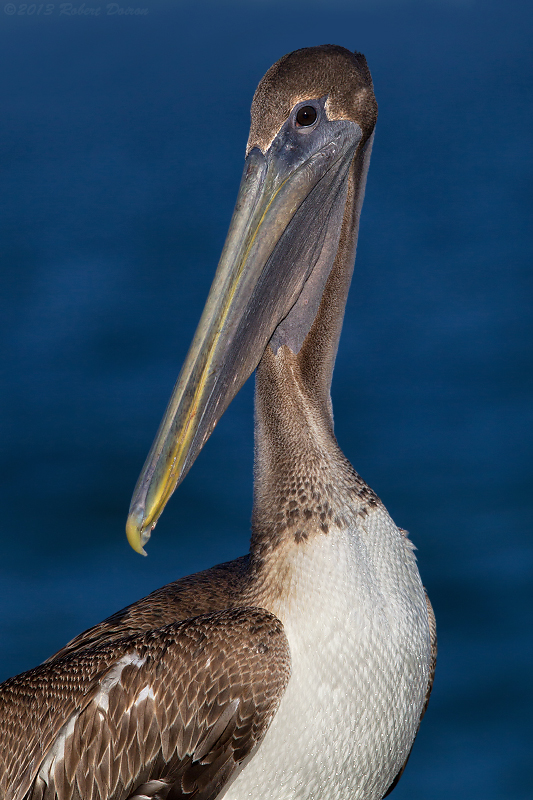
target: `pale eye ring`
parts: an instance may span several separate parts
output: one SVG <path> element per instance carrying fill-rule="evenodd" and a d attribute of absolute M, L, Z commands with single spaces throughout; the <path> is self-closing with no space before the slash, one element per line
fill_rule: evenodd
<path fill-rule="evenodd" d="M 314 124 L 317 118 L 317 112 L 314 106 L 309 105 L 305 106 L 302 106 L 298 111 L 296 115 L 296 122 L 298 126 L 303 127 L 308 127 Z"/>

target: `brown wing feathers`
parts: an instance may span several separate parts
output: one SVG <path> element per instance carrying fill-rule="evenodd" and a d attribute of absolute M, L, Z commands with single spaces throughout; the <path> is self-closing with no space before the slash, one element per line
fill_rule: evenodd
<path fill-rule="evenodd" d="M 214 799 L 233 771 L 262 739 L 278 706 L 290 674 L 290 654 L 280 620 L 262 609 L 244 608 L 210 613 L 145 633 L 64 656 L 4 683 L 0 697 L 0 718 L 7 733 L 0 755 L 0 796 L 10 800 L 125 800 L 130 797 Z"/>
<path fill-rule="evenodd" d="M 191 618 L 213 611 L 233 607 L 248 577 L 249 556 L 244 556 L 237 559 L 179 579 L 158 589 L 77 636 L 63 648 L 52 656 L 48 661 L 55 660 L 68 652 L 79 651 L 91 645 L 108 641 L 114 641 L 120 637 L 160 628 L 170 623 Z"/>

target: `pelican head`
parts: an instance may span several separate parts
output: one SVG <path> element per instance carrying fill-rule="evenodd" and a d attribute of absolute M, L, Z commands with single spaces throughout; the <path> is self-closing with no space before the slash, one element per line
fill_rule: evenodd
<path fill-rule="evenodd" d="M 129 543 L 140 553 L 173 491 L 185 476 L 228 405 L 257 366 L 268 346 L 275 352 L 283 346 L 298 354 L 317 316 L 325 286 L 336 260 L 342 238 L 349 238 L 354 255 L 356 233 L 377 111 L 370 74 L 363 56 L 340 47 L 329 45 L 298 50 L 282 58 L 265 74 L 255 93 L 251 110 L 251 124 L 242 180 L 224 248 L 202 317 L 165 414 L 137 484 L 130 507 L 127 528 Z"/>

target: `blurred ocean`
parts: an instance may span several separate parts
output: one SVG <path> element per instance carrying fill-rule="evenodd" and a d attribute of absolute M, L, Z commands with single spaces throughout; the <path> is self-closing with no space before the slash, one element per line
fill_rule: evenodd
<path fill-rule="evenodd" d="M 333 386 L 337 437 L 348 457 L 416 543 L 421 572 L 437 613 L 440 652 L 434 694 L 406 772 L 394 794 L 395 799 L 525 800 L 530 797 L 533 539 L 532 534 L 532 294 L 533 116 L 531 107 L 533 6 L 529 1 L 429 0 L 192 3 L 132 0 L 146 15 L 122 15 L 72 16 L 57 2 L 46 16 L 17 1 L 0 7 L 1 112 L 0 435 L 1 446 L 0 679 L 35 665 L 80 631 L 167 581 L 247 552 L 252 491 L 252 380 L 235 400 L 162 517 L 143 560 L 129 549 L 123 531 L 131 493 L 195 328 L 221 250 L 240 179 L 252 93 L 265 70 L 284 53 L 303 46 L 332 42 L 365 52 L 373 75 L 380 113 L 363 214 L 357 261 Z"/>

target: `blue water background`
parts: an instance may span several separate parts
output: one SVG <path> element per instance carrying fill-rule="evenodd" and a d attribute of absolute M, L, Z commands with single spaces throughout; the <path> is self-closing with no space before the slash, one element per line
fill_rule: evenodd
<path fill-rule="evenodd" d="M 262 74 L 281 54 L 300 47 L 332 41 L 367 54 L 381 109 L 365 201 L 357 261 L 333 386 L 336 432 L 345 453 L 417 545 L 420 568 L 438 617 L 440 653 L 434 694 L 408 769 L 393 796 L 408 799 L 524 800 L 531 797 L 532 608 L 532 286 L 533 116 L 531 111 L 533 6 L 530 2 L 285 2 L 167 3 L 131 0 L 149 11 L 143 16 L 91 16 L 27 15 L 0 13 L 1 107 L 0 439 L 1 443 L 0 679 L 35 665 L 80 631 L 167 581 L 247 552 L 252 491 L 252 380 L 241 391 L 165 512 L 143 560 L 129 549 L 122 533 L 130 496 L 203 306 L 228 225 L 240 177 L 252 94 Z"/>

